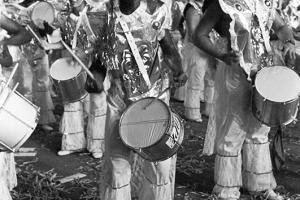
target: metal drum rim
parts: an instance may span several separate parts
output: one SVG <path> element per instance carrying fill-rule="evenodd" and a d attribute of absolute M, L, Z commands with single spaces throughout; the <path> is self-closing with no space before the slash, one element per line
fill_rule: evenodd
<path fill-rule="evenodd" d="M 131 149 L 136 150 L 142 149 L 150 147 L 150 146 L 138 148 L 134 148 L 126 143 L 125 142 L 122 137 L 121 130 L 121 123 L 123 120 L 125 116 L 126 111 L 128 111 L 132 106 L 133 108 L 134 104 L 145 99 L 152 99 L 152 101 L 154 100 L 158 100 L 164 104 L 166 104 L 165 102 L 160 99 L 158 99 L 154 97 L 147 97 L 140 99 L 136 101 L 135 101 L 128 106 L 123 112 L 120 118 L 119 123 L 119 135 L 123 143 L 124 144 Z M 168 124 L 166 130 L 169 130 L 171 125 L 171 117 L 169 117 L 168 122 Z M 166 106 L 168 113 L 169 116 L 171 116 L 171 111 L 169 107 L 167 106 Z M 160 139 L 154 143 L 150 145 L 153 146 L 159 143 L 161 139 L 160 137 Z"/>

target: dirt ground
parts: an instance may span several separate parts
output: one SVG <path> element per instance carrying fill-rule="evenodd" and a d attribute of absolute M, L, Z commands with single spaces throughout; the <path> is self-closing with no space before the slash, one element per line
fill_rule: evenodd
<path fill-rule="evenodd" d="M 99 200 L 97 183 L 101 174 L 102 159 L 93 159 L 89 153 L 80 153 L 59 157 L 56 153 L 60 149 L 61 139 L 61 135 L 58 131 L 58 124 L 54 124 L 55 131 L 51 132 L 47 132 L 37 129 L 23 147 L 26 148 L 36 148 L 32 151 L 38 153 L 35 155 L 25 155 L 17 152 L 16 159 L 18 174 L 18 185 L 12 193 L 15 200 L 37 200 L 56 199 L 54 200 L 67 199 L 75 200 L 80 199 L 90 199 Z M 175 200 L 214 199 L 209 195 L 214 185 L 213 177 L 214 157 L 202 156 L 202 151 L 207 123 L 207 119 L 200 123 L 185 121 L 185 138 L 182 147 L 178 152 L 175 196 Z M 286 152 L 286 163 L 283 169 L 276 174 L 278 185 L 277 191 L 281 193 L 288 199 L 300 200 L 300 122 L 295 125 L 288 127 L 284 140 Z M 180 114 L 183 114 L 183 103 L 172 101 L 170 107 Z M 86 176 L 69 181 L 64 182 L 62 178 L 68 177 L 76 174 Z M 242 199 L 250 199 L 246 191 L 242 191 Z M 60 107 L 56 107 L 56 114 L 59 121 L 61 111 Z M 271 140 L 273 134 L 271 132 Z"/>

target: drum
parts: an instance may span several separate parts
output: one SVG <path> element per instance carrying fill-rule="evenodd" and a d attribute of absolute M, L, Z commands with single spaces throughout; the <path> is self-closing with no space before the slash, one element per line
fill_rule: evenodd
<path fill-rule="evenodd" d="M 286 67 L 282 66 L 275 66 L 273 67 L 266 67 L 259 71 L 256 76 L 255 80 L 255 84 L 252 101 L 253 101 L 252 108 L 254 116 L 263 123 L 269 126 L 276 126 L 287 125 L 296 120 L 299 102 L 300 86 L 300 79 L 296 72 Z"/>
<path fill-rule="evenodd" d="M 86 97 L 87 93 L 88 94 L 85 88 L 86 76 L 87 78 L 86 72 L 82 70 L 82 67 L 70 57 L 66 57 L 68 58 L 61 58 L 56 60 L 51 66 L 50 71 L 50 75 L 54 82 L 54 83 L 58 88 L 60 92 L 62 97 L 62 101 L 65 103 L 70 103 L 78 101 Z"/>
<path fill-rule="evenodd" d="M 0 98 L 0 144 L 12 151 L 18 150 L 31 135 L 36 127 L 38 123 L 39 115 L 39 108 L 33 104 L 16 91 L 12 92 L 12 91 L 8 86 L 1 91 Z M 4 85 L 3 81 L 0 85 Z"/>
<path fill-rule="evenodd" d="M 121 117 L 119 124 L 119 132 L 123 143 L 145 159 L 153 162 L 165 160 L 174 155 L 179 148 L 183 140 L 184 134 L 184 129 L 182 120 L 176 113 L 172 112 L 166 104 L 161 100 L 149 97 L 137 101 L 130 105 L 125 111 Z"/>
<path fill-rule="evenodd" d="M 42 29 L 44 28 L 44 24 L 43 26 L 44 21 L 48 23 L 50 25 L 54 22 L 55 16 L 55 10 L 53 6 L 49 3 L 46 1 L 41 1 L 33 5 L 31 12 L 31 19 L 36 26 Z"/>

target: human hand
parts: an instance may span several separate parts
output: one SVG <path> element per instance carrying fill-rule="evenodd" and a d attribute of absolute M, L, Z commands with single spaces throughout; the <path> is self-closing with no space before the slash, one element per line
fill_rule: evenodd
<path fill-rule="evenodd" d="M 185 72 L 181 72 L 173 76 L 173 78 L 175 85 L 183 86 L 186 82 L 188 78 L 187 74 Z"/>
<path fill-rule="evenodd" d="M 240 55 L 239 53 L 235 51 L 231 51 L 231 52 L 224 54 L 223 55 L 220 59 L 228 65 L 238 65 L 240 61 Z"/>
<path fill-rule="evenodd" d="M 47 41 L 43 40 L 40 40 L 41 45 L 44 50 L 47 51 L 51 50 L 51 46 L 50 45 Z"/>
<path fill-rule="evenodd" d="M 286 64 L 289 66 L 293 66 L 295 62 L 296 56 L 296 54 L 295 45 L 289 42 L 288 42 L 284 44 L 283 49 L 283 56 L 285 59 Z"/>
<path fill-rule="evenodd" d="M 103 84 L 105 76 L 102 74 L 94 70 L 93 72 L 92 70 L 92 73 L 95 79 L 94 80 L 92 79 L 93 78 L 87 77 L 86 81 L 85 88 L 88 93 L 100 93 L 104 90 L 104 86 Z"/>

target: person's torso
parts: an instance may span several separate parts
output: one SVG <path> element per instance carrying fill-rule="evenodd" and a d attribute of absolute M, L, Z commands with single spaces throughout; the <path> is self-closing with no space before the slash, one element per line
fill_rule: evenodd
<path fill-rule="evenodd" d="M 275 14 L 275 2 L 272 0 L 251 0 L 246 1 L 242 0 L 219 0 L 219 3 L 223 12 L 229 16 L 230 21 L 226 20 L 222 20 L 223 26 L 228 26 L 229 28 L 230 39 L 231 49 L 236 50 L 242 53 L 242 57 L 240 65 L 243 67 L 247 74 L 251 71 L 255 71 L 259 70 L 263 67 L 270 66 L 272 65 L 272 56 L 269 42 L 270 38 L 270 30 L 274 20 Z M 224 24 L 225 22 L 229 24 Z"/>
<path fill-rule="evenodd" d="M 122 16 L 122 20 L 125 21 L 134 39 L 136 45 L 152 84 L 153 84 L 161 78 L 161 68 L 157 58 L 157 52 L 159 45 L 159 41 L 163 35 L 168 20 L 167 9 L 164 5 L 160 6 L 153 14 L 147 13 L 147 4 L 142 1 L 140 6 L 130 15 L 124 15 L 119 11 L 117 9 L 118 14 Z M 149 91 L 150 89 L 147 85 L 140 71 L 123 30 L 119 22 L 119 18 L 116 17 L 114 29 L 115 35 L 113 59 L 115 63 L 114 67 L 110 69 L 113 79 L 118 79 L 122 85 L 123 91 L 128 99 L 139 96 Z"/>

